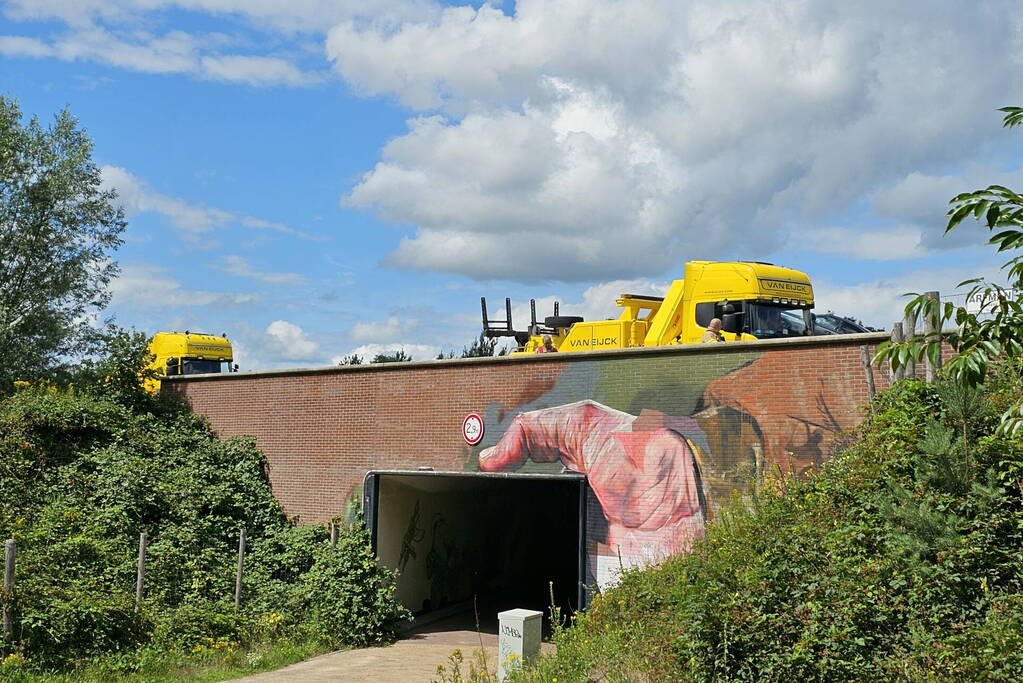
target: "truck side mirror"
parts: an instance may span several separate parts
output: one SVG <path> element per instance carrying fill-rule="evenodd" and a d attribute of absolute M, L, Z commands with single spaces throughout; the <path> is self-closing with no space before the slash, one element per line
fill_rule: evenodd
<path fill-rule="evenodd" d="M 736 334 L 740 332 L 741 328 L 743 313 L 727 313 L 721 316 L 722 326 L 722 330 L 729 333 Z"/>

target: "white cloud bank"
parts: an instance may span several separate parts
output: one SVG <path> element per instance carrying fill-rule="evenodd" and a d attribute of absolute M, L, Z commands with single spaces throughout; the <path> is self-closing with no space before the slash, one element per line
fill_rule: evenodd
<path fill-rule="evenodd" d="M 924 194 L 937 202 L 936 212 L 902 211 L 913 199 L 915 177 L 933 177 L 970 163 L 997 169 L 1010 152 L 1000 147 L 997 109 L 1023 85 L 1019 59 L 1023 36 L 1013 1 L 990 0 L 981 6 L 947 0 L 928 3 L 927 9 L 873 0 L 858 3 L 762 1 L 592 0 L 519 0 L 510 15 L 493 6 L 445 8 L 427 18 L 387 24 L 346 20 L 329 31 L 326 50 L 338 73 L 360 93 L 392 96 L 423 115 L 411 121 L 410 131 L 384 147 L 380 160 L 344 198 L 346 206 L 369 209 L 390 222 L 417 227 L 388 258 L 391 265 L 459 273 L 478 278 L 596 280 L 658 273 L 690 258 L 760 258 L 821 226 L 842 223 L 841 214 L 864 205 L 897 250 L 912 257 L 914 234 L 930 250 L 957 245 L 931 236 L 941 232 L 946 187 Z M 888 257 L 888 250 L 862 245 L 854 253 L 861 258 Z"/>

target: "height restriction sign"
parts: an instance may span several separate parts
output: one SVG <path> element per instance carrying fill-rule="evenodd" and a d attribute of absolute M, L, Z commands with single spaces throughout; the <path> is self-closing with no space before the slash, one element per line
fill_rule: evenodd
<path fill-rule="evenodd" d="M 464 419 L 463 426 L 463 436 L 466 442 L 470 445 L 476 445 L 483 439 L 484 433 L 484 423 L 482 417 L 475 413 L 471 413 Z"/>

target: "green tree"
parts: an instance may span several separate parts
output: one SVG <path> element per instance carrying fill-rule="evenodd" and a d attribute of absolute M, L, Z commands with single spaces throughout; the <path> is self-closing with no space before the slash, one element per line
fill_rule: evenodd
<path fill-rule="evenodd" d="M 76 390 L 87 391 L 101 398 L 120 404 L 137 412 L 151 411 L 154 400 L 160 400 L 148 393 L 143 386 L 145 382 L 158 376 L 155 370 L 149 367 L 154 358 L 149 349 L 149 335 L 134 329 L 125 329 L 109 323 L 104 330 L 95 332 L 95 354 L 84 359 L 66 375 Z"/>
<path fill-rule="evenodd" d="M 965 387 L 976 387 L 984 382 L 993 363 L 1003 360 L 1008 361 L 1019 371 L 1023 362 L 1023 255 L 1016 255 L 1001 266 L 1007 277 L 1006 285 L 995 284 L 983 278 L 975 278 L 960 283 L 958 287 L 969 287 L 966 300 L 978 303 L 974 313 L 965 305 L 957 306 L 950 302 L 940 303 L 915 293 L 905 312 L 937 320 L 943 329 L 946 323 L 954 323 L 956 329 L 943 337 L 957 353 L 945 364 L 945 374 Z M 987 241 L 1000 252 L 1011 252 L 1023 248 L 1023 196 L 1003 186 L 993 185 L 983 189 L 961 194 L 951 199 L 946 234 L 969 218 L 978 221 L 994 234 Z M 935 362 L 940 354 L 941 339 L 917 336 L 900 344 L 882 343 L 876 357 L 878 361 L 889 360 L 895 369 L 925 356 Z M 1011 435 L 1023 431 L 1023 397 L 1019 397 L 1001 416 L 1000 431 Z M 1012 127 L 1023 125 L 1023 107 L 1004 107 L 1003 126 Z"/>
<path fill-rule="evenodd" d="M 380 363 L 407 362 L 412 361 L 413 357 L 406 353 L 404 349 L 400 349 L 391 353 L 383 353 L 375 355 L 371 362 L 375 364 Z"/>
<path fill-rule="evenodd" d="M 479 357 L 489 357 L 495 355 L 495 351 L 497 343 L 497 338 L 487 338 L 482 330 L 478 337 L 474 339 L 468 347 L 464 347 L 461 356 L 462 358 Z"/>
<path fill-rule="evenodd" d="M 120 236 L 126 226 L 123 211 L 114 204 L 116 193 L 102 190 L 100 172 L 91 159 L 93 143 L 68 110 L 59 112 L 50 126 L 45 128 L 36 117 L 24 124 L 18 103 L 0 96 L 0 388 L 8 392 L 14 379 L 31 379 L 51 375 L 69 356 L 83 352 L 94 331 L 89 316 L 105 307 L 111 297 L 108 286 L 119 270 L 109 254 L 123 243 Z"/>
<path fill-rule="evenodd" d="M 343 357 L 339 360 L 338 365 L 340 366 L 359 365 L 363 364 L 363 358 L 357 354 L 353 353 Z"/>

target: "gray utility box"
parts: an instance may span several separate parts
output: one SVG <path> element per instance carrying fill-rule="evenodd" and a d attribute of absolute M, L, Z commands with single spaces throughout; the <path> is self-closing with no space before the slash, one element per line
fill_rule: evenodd
<path fill-rule="evenodd" d="M 497 681 L 503 682 L 511 670 L 532 663 L 539 654 L 541 641 L 542 619 L 542 612 L 523 609 L 514 609 L 499 613 L 499 642 L 497 668 Z"/>

